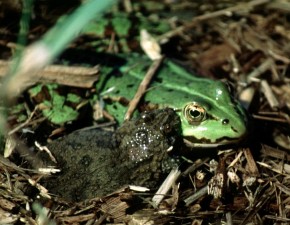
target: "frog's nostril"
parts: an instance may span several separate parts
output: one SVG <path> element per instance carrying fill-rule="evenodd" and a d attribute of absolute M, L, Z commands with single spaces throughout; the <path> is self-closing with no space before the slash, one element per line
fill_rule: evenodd
<path fill-rule="evenodd" d="M 223 125 L 225 125 L 229 124 L 229 119 L 223 119 L 222 122 Z"/>

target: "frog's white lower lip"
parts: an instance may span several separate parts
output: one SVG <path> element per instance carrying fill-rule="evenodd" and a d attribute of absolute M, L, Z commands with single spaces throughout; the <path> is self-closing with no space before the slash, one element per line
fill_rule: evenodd
<path fill-rule="evenodd" d="M 211 143 L 202 143 L 192 142 L 189 140 L 185 138 L 183 139 L 185 144 L 186 144 L 186 146 L 193 148 L 216 148 L 222 146 L 234 144 L 238 142 L 239 141 L 235 139 L 231 140 L 228 140 L 223 142 Z"/>

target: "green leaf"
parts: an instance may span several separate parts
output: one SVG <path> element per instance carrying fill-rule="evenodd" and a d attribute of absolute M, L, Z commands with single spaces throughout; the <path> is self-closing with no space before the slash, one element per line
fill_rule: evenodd
<path fill-rule="evenodd" d="M 43 85 L 42 84 L 38 84 L 40 85 L 37 85 L 29 89 L 29 92 L 32 97 L 33 97 L 40 93 L 42 89 Z"/>
<path fill-rule="evenodd" d="M 71 93 L 70 92 L 67 96 L 66 100 L 73 103 L 80 103 L 82 99 L 81 97 L 75 94 Z"/>
<path fill-rule="evenodd" d="M 114 29 L 117 34 L 118 35 L 122 37 L 123 36 L 127 36 L 132 25 L 131 21 L 129 20 L 125 14 L 118 14 L 117 16 L 112 19 L 112 24 L 114 28 Z"/>
<path fill-rule="evenodd" d="M 12 107 L 10 112 L 12 113 L 10 114 L 14 114 L 21 113 L 23 111 L 25 111 L 25 108 L 23 103 L 22 103 L 15 105 Z"/>
<path fill-rule="evenodd" d="M 152 16 L 150 20 L 146 17 L 142 16 L 144 15 L 139 14 L 138 17 L 140 24 L 139 29 L 146 29 L 149 33 L 156 34 L 162 34 L 170 30 L 171 29 L 169 24 L 168 21 L 164 20 L 162 20 L 158 17 L 154 17 Z"/>
<path fill-rule="evenodd" d="M 53 92 L 51 98 L 52 96 L 52 104 L 55 109 L 55 107 L 57 108 L 59 107 L 60 108 L 64 105 L 65 101 L 65 97 L 60 95 L 56 92 Z"/>
<path fill-rule="evenodd" d="M 46 100 L 45 100 L 40 104 L 42 104 L 47 108 L 51 108 L 52 107 L 52 103 L 50 101 Z"/>
<path fill-rule="evenodd" d="M 109 22 L 109 21 L 104 18 L 101 18 L 101 19 L 97 21 L 91 22 L 85 26 L 82 32 L 82 33 L 87 34 L 91 34 L 99 36 L 104 36 L 106 28 Z"/>
<path fill-rule="evenodd" d="M 46 87 L 51 91 L 52 91 L 58 88 L 60 86 L 58 84 L 54 83 L 49 83 L 51 84 L 46 84 Z"/>
<path fill-rule="evenodd" d="M 21 123 L 27 120 L 27 116 L 24 114 L 20 114 L 17 118 L 17 122 L 20 123 Z"/>
<path fill-rule="evenodd" d="M 53 116 L 51 120 L 51 122 L 58 124 L 63 124 L 63 123 L 75 120 L 78 117 L 79 113 L 72 108 L 68 106 L 64 106 L 63 108 L 55 110 L 54 111 L 52 115 Z"/>
<path fill-rule="evenodd" d="M 61 108 L 54 108 L 51 110 L 43 110 L 43 114 L 53 123 L 56 124 L 60 124 L 60 125 L 73 120 L 77 119 L 77 118 L 79 114 L 77 111 L 70 107 L 65 105 Z"/>

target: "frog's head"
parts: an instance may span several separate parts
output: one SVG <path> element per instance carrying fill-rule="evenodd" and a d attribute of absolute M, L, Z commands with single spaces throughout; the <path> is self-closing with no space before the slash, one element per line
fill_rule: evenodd
<path fill-rule="evenodd" d="M 167 151 L 171 152 L 172 148 L 179 142 L 181 130 L 181 124 L 180 119 L 173 109 L 167 108 L 155 110 L 142 113 L 138 118 L 133 119 L 129 121 L 125 121 L 121 127 L 117 130 L 116 135 L 117 140 L 119 143 L 119 147 L 124 154 L 128 154 L 129 160 L 139 163 L 145 160 L 150 160 L 154 155 L 154 160 L 161 160 L 167 155 Z"/>
<path fill-rule="evenodd" d="M 178 112 L 181 118 L 183 136 L 194 144 L 195 147 L 214 147 L 237 142 L 245 136 L 247 129 L 247 114 L 239 102 L 232 97 L 227 87 L 224 83 L 218 81 L 216 82 L 206 83 L 206 85 L 200 88 L 192 98 L 192 102 L 188 102 L 179 109 Z"/>

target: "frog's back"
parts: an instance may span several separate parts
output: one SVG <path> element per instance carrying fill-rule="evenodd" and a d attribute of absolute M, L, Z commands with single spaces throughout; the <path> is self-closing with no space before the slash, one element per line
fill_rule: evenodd
<path fill-rule="evenodd" d="M 177 99 L 184 101 L 190 101 L 193 93 L 197 93 L 201 96 L 205 95 L 208 90 L 205 90 L 205 86 L 211 89 L 214 89 L 209 86 L 214 85 L 214 81 L 198 77 L 196 77 L 194 73 L 189 72 L 184 68 L 169 60 L 164 60 L 163 64 L 160 67 L 154 77 L 154 81 L 152 81 L 148 90 L 145 96 L 145 100 L 154 104 L 176 108 Z M 102 87 L 100 92 L 106 93 L 109 89 L 108 96 L 115 98 L 120 97 L 124 97 L 129 100 L 133 98 L 138 88 L 138 86 L 143 79 L 152 62 L 147 57 L 141 56 L 136 57 L 131 57 L 127 58 L 127 63 L 116 70 L 111 74 L 109 80 L 104 77 L 99 81 L 104 85 L 99 85 L 96 87 Z"/>

